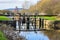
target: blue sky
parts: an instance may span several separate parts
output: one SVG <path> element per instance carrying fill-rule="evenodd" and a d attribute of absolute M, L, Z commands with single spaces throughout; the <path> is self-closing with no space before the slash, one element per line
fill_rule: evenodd
<path fill-rule="evenodd" d="M 20 8 L 22 8 L 22 7 L 25 3 L 25 1 L 27 1 L 28 5 L 29 3 L 28 7 L 31 5 L 37 4 L 36 3 L 40 0 L 0 0 L 0 10 L 10 8 L 15 8 L 16 6 Z"/>

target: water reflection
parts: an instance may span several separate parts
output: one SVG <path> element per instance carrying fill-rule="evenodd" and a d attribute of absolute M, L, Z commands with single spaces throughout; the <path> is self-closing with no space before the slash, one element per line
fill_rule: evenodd
<path fill-rule="evenodd" d="M 29 32 L 29 31 L 26 32 L 20 32 L 19 36 L 20 35 L 23 36 L 28 40 L 49 40 L 49 38 L 40 31 L 40 33 L 38 30 L 36 34 L 34 31 Z"/>

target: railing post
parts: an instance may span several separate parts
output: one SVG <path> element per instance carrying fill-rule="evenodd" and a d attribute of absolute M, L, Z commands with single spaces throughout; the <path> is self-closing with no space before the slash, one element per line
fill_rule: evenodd
<path fill-rule="evenodd" d="M 21 14 L 19 14 L 19 31 L 20 33 L 21 25 Z"/>
<path fill-rule="evenodd" d="M 41 18 L 39 18 L 39 30 L 41 27 Z"/>
<path fill-rule="evenodd" d="M 44 28 L 44 19 L 42 19 L 41 22 L 42 28 Z"/>
<path fill-rule="evenodd" d="M 18 20 L 16 20 L 16 30 L 19 30 Z"/>
<path fill-rule="evenodd" d="M 30 27 L 29 23 L 30 25 L 29 18 L 28 16 L 27 19 L 27 30 L 29 30 L 29 25 Z"/>
<path fill-rule="evenodd" d="M 35 30 L 36 28 L 36 19 L 37 13 L 35 13 L 34 17 L 35 15 Z"/>
<path fill-rule="evenodd" d="M 22 27 L 25 22 L 25 14 L 24 12 L 22 22 Z"/>

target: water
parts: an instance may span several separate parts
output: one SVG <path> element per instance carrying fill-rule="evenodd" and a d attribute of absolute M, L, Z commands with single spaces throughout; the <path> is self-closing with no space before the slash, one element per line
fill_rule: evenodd
<path fill-rule="evenodd" d="M 19 35 L 24 37 L 28 40 L 49 40 L 49 38 L 45 35 L 43 35 L 45 34 L 40 31 L 35 31 L 37 32 L 31 31 L 21 31 Z M 25 26 L 26 25 L 21 26 L 22 28 L 20 29 L 26 29 Z M 18 22 L 17 21 L 17 26 L 16 27 L 18 26 Z M 32 28 L 33 30 L 33 26 L 31 26 Z M 19 28 L 17 28 L 17 29 L 18 29 Z"/>
<path fill-rule="evenodd" d="M 32 31 L 28 32 L 30 31 L 25 32 L 21 31 L 19 35 L 23 36 L 24 37 L 28 40 L 49 40 L 49 38 L 41 32 L 37 31 L 37 33 L 33 32 L 35 31 Z"/>

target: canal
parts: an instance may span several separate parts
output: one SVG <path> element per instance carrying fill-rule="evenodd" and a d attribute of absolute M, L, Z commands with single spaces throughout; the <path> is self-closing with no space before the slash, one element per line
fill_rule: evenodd
<path fill-rule="evenodd" d="M 27 40 L 60 40 L 60 31 L 54 30 L 53 31 L 20 31 L 19 35 L 22 36 Z M 26 24 L 23 24 L 25 25 L 19 27 L 23 28 L 20 30 L 25 30 L 26 28 Z M 31 28 L 29 30 L 35 29 L 34 28 L 34 26 L 28 26 Z M 17 21 L 17 23 L 18 23 L 18 22 Z M 21 25 L 22 25 L 22 24 L 21 23 Z M 18 27 L 18 26 L 17 25 L 17 27 Z"/>
<path fill-rule="evenodd" d="M 48 36 L 46 35 L 41 31 L 20 31 L 19 35 L 24 37 L 25 38 L 27 39 L 25 40 L 49 40 Z M 26 28 L 26 26 L 24 25 L 19 27 L 21 27 L 21 30 L 25 30 Z M 33 28 L 33 26 L 31 26 L 30 30 L 34 29 Z"/>
<path fill-rule="evenodd" d="M 49 40 L 48 36 L 46 35 L 41 31 L 20 31 L 19 35 L 24 37 L 25 38 L 27 39 L 25 40 Z M 27 28 L 26 29 L 26 24 L 21 25 L 23 24 L 20 25 L 20 30 L 26 30 Z M 34 30 L 34 25 L 33 27 L 31 23 L 30 25 L 32 26 L 29 26 L 29 30 L 33 30 L 32 29 Z M 17 26 L 16 25 L 18 31 L 19 28 L 18 25 L 18 21 L 16 22 Z"/>
<path fill-rule="evenodd" d="M 20 31 L 19 35 L 24 37 L 25 38 L 27 39 L 25 40 L 59 40 L 60 38 L 60 31 L 54 30 L 52 31 Z M 20 27 L 23 28 L 20 30 L 26 29 L 26 26 L 24 25 Z M 30 26 L 31 29 L 30 30 L 34 29 L 33 28 L 33 26 Z"/>
<path fill-rule="evenodd" d="M 46 35 L 45 36 L 43 32 L 39 31 L 33 32 L 35 31 L 29 31 L 25 32 L 21 31 L 19 35 L 25 37 L 26 39 L 27 40 L 49 40 L 49 39 Z"/>

